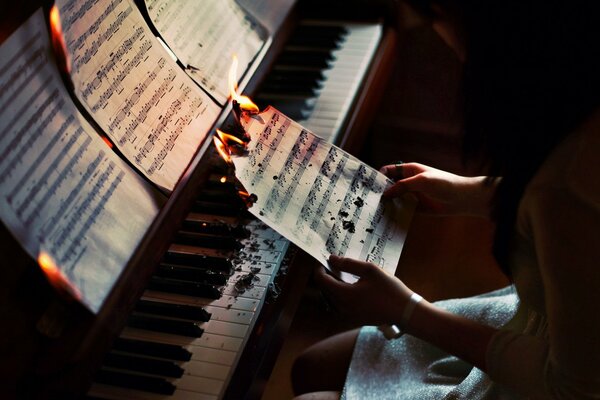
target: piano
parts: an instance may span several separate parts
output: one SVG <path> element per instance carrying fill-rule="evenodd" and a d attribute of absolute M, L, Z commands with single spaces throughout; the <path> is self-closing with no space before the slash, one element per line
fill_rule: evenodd
<path fill-rule="evenodd" d="M 92 315 L 78 303 L 59 296 L 51 289 L 33 260 L 26 256 L 3 226 L 0 233 L 5 277 L 1 291 L 2 338 L 0 345 L 4 394 L 13 398 L 184 399 L 246 399 L 260 398 L 310 274 L 311 259 L 271 229 L 252 218 L 239 194 L 231 171 L 210 146 L 203 146 L 160 212 L 97 315 Z M 348 17 L 342 1 L 330 10 L 316 9 L 316 3 L 288 0 L 239 1 L 269 30 L 273 42 L 241 84 L 261 107 L 271 104 L 320 135 L 357 155 L 390 73 L 397 38 L 393 30 L 378 17 L 384 13 L 379 9 L 367 14 L 369 21 Z M 2 41 L 40 5 L 32 0 L 24 6 L 12 6 L 1 20 Z M 226 107 L 218 123 L 224 122 L 230 110 Z M 320 18 L 328 13 L 335 18 Z"/>

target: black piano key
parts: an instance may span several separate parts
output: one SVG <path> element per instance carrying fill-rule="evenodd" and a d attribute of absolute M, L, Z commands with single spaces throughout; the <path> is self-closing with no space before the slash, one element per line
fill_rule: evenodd
<path fill-rule="evenodd" d="M 303 47 L 316 48 L 326 50 L 333 50 L 341 48 L 341 44 L 343 39 L 343 34 L 320 35 L 311 33 L 302 35 L 294 32 L 287 43 L 287 47 Z"/>
<path fill-rule="evenodd" d="M 275 66 L 273 70 L 269 75 L 267 79 L 276 81 L 287 80 L 291 79 L 302 80 L 312 82 L 323 82 L 325 78 L 323 71 L 315 70 L 306 70 L 288 69 L 281 67 Z"/>
<path fill-rule="evenodd" d="M 183 266 L 161 263 L 155 272 L 155 276 L 158 276 L 166 278 L 177 279 L 187 281 L 203 282 L 209 284 L 220 286 L 225 285 L 230 275 L 205 269 L 197 268 L 191 268 Z"/>
<path fill-rule="evenodd" d="M 191 253 L 168 250 L 163 260 L 167 263 L 171 263 L 191 267 L 198 267 L 216 271 L 224 272 L 229 274 L 233 271 L 233 266 L 230 260 L 224 257 L 207 256 L 209 255 Z"/>
<path fill-rule="evenodd" d="M 202 337 L 203 330 L 197 323 L 189 321 L 172 320 L 137 314 L 130 315 L 127 322 L 128 326 L 135 328 L 143 329 L 151 331 L 173 334 L 190 337 Z"/>
<path fill-rule="evenodd" d="M 348 30 L 345 26 L 341 25 L 310 24 L 301 24 L 294 29 L 293 35 L 303 37 L 309 36 L 324 37 L 341 37 L 347 34 Z"/>
<path fill-rule="evenodd" d="M 266 82 L 262 88 L 265 92 L 272 93 L 280 93 L 290 95 L 298 95 L 312 97 L 316 96 L 319 88 L 304 84 L 284 83 L 272 83 Z"/>
<path fill-rule="evenodd" d="M 220 298 L 222 294 L 218 287 L 216 286 L 201 282 L 193 282 L 153 276 L 150 281 L 148 287 L 149 289 L 164 292 L 211 299 L 216 299 Z"/>
<path fill-rule="evenodd" d="M 113 349 L 119 351 L 136 354 L 145 355 L 151 357 L 165 358 L 167 359 L 181 361 L 187 361 L 191 360 L 192 353 L 180 346 L 170 344 L 153 342 L 135 339 L 118 338 L 113 344 Z"/>
<path fill-rule="evenodd" d="M 102 369 L 95 375 L 95 382 L 103 384 L 116 386 L 126 388 L 134 389 L 167 395 L 172 395 L 177 387 L 163 378 L 137 375 L 114 371 L 111 371 Z"/>
<path fill-rule="evenodd" d="M 236 238 L 229 236 L 212 235 L 208 234 L 193 232 L 180 230 L 176 234 L 173 242 L 179 244 L 183 244 L 201 247 L 206 247 L 214 249 L 220 249 L 237 250 L 243 247 L 239 241 Z"/>
<path fill-rule="evenodd" d="M 209 214 L 225 216 L 237 216 L 243 213 L 246 209 L 245 205 L 237 204 L 233 204 L 230 202 L 212 202 L 208 201 L 196 200 L 192 206 L 192 212 L 204 213 Z"/>
<path fill-rule="evenodd" d="M 162 376 L 166 377 L 177 378 L 181 377 L 184 371 L 180 366 L 171 361 L 159 360 L 140 357 L 132 355 L 109 353 L 104 359 L 103 364 L 104 366 L 113 368 Z"/>
<path fill-rule="evenodd" d="M 147 300 L 139 300 L 136 304 L 135 309 L 137 312 L 149 314 L 159 315 L 177 318 L 188 319 L 206 322 L 209 321 L 211 314 L 201 307 L 197 306 L 185 305 L 159 302 Z"/>
<path fill-rule="evenodd" d="M 308 50 L 304 51 L 300 50 L 286 50 L 279 56 L 277 61 L 278 65 L 285 65 L 307 67 L 315 68 L 321 70 L 330 68 L 334 59 L 330 53 L 321 51 L 312 51 Z"/>
<path fill-rule="evenodd" d="M 250 231 L 242 225 L 231 225 L 223 222 L 213 221 L 206 221 L 187 218 L 183 221 L 182 228 L 185 230 L 201 233 L 228 236 L 232 236 L 238 238 L 246 238 L 250 235 Z"/>

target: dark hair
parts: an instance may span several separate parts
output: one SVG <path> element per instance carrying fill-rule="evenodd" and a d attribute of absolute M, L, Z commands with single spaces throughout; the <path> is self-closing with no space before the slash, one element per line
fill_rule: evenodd
<path fill-rule="evenodd" d="M 464 154 L 466 159 L 482 159 L 487 173 L 493 176 L 503 176 L 493 203 L 493 217 L 496 223 L 494 254 L 504 272 L 509 275 L 507 261 L 519 201 L 527 184 L 554 147 L 586 119 L 600 103 L 600 7 L 597 0 L 517 0 L 513 1 L 449 0 L 412 0 L 414 7 L 427 15 L 433 16 L 431 2 L 457 10 L 464 29 L 466 44 L 466 59 L 464 67 Z"/>

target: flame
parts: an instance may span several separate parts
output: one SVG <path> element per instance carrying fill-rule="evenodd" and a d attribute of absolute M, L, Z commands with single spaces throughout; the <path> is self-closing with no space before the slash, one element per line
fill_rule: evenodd
<path fill-rule="evenodd" d="M 48 279 L 51 285 L 60 290 L 64 290 L 75 298 L 77 299 L 81 299 L 81 294 L 77 288 L 73 286 L 66 276 L 61 272 L 52 258 L 48 253 L 41 251 L 38 257 L 38 263 Z"/>
<path fill-rule="evenodd" d="M 108 146 L 108 147 L 112 149 L 113 148 L 113 144 L 107 137 L 103 136 L 102 135 L 102 139 Z"/>
<path fill-rule="evenodd" d="M 223 159 L 229 164 L 233 163 L 232 162 L 229 150 L 226 144 L 216 135 L 214 136 L 213 137 L 213 141 L 218 152 Z"/>
<path fill-rule="evenodd" d="M 257 201 L 257 197 L 255 194 L 251 194 L 244 190 L 239 189 L 241 190 L 238 190 L 238 194 L 239 196 L 248 208 L 252 207 L 253 204 Z"/>
<path fill-rule="evenodd" d="M 244 111 L 250 114 L 255 114 L 259 113 L 259 109 L 257 105 L 248 97 L 237 93 L 237 76 L 238 60 L 236 55 L 234 54 L 228 77 L 229 90 L 231 99 L 238 104 L 242 111 Z"/>
<path fill-rule="evenodd" d="M 62 30 L 59 11 L 57 6 L 54 4 L 50 10 L 49 17 L 52 43 L 59 67 L 63 72 L 70 73 L 71 67 L 70 59 Z"/>
<path fill-rule="evenodd" d="M 219 138 L 226 146 L 239 145 L 245 147 L 246 147 L 246 143 L 241 139 L 233 135 L 225 133 L 219 129 L 216 130 L 216 131 Z"/>
<path fill-rule="evenodd" d="M 222 176 L 220 179 L 221 184 L 222 183 L 226 183 L 227 182 L 227 178 L 226 176 Z"/>

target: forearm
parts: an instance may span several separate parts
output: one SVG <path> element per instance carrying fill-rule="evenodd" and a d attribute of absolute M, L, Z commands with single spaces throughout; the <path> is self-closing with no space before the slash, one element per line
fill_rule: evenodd
<path fill-rule="evenodd" d="M 464 213 L 467 215 L 486 218 L 491 218 L 491 211 L 492 201 L 499 183 L 501 179 L 490 179 L 489 177 L 481 176 L 476 177 L 459 177 L 463 181 L 457 184 L 462 185 L 462 190 L 458 191 L 464 196 L 463 200 L 465 207 Z"/>
<path fill-rule="evenodd" d="M 493 328 L 451 313 L 437 307 L 426 301 L 420 301 L 404 328 L 405 332 L 430 343 L 451 354 L 471 363 L 481 370 L 486 371 L 486 353 L 489 342 L 497 330 Z"/>

